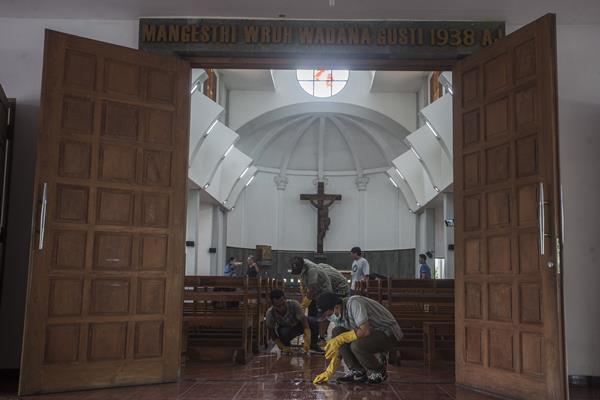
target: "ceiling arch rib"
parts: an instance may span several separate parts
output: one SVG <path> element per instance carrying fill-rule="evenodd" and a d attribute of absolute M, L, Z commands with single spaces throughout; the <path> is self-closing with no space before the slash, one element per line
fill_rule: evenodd
<path fill-rule="evenodd" d="M 340 115 L 357 118 L 370 121 L 376 125 L 381 127 L 387 131 L 392 132 L 401 139 L 411 133 L 411 131 L 395 120 L 377 111 L 368 108 L 346 103 L 328 102 L 311 102 L 290 105 L 275 109 L 258 116 L 239 127 L 236 131 L 242 136 L 248 133 L 254 132 L 272 123 L 293 117 L 319 114 Z"/>
<path fill-rule="evenodd" d="M 392 166 L 393 157 L 389 151 L 389 146 L 381 140 L 381 138 L 373 132 L 366 126 L 362 122 L 358 121 L 353 118 L 347 118 L 347 120 L 358 127 L 373 141 L 380 151 L 389 166 Z"/>
<path fill-rule="evenodd" d="M 288 127 L 305 119 L 309 116 L 303 115 L 285 122 L 283 125 L 275 127 L 263 136 L 256 145 L 252 148 L 251 153 L 251 157 L 255 160 L 259 160 L 265 150 L 272 141 Z M 260 128 L 255 129 L 259 130 Z"/>
<path fill-rule="evenodd" d="M 291 145 L 289 147 L 287 152 L 282 156 L 280 166 L 280 175 L 285 176 L 292 156 L 298 144 L 302 138 L 309 130 L 308 128 L 314 123 L 317 117 L 310 118 L 301 125 L 297 131 Z"/>
<path fill-rule="evenodd" d="M 344 141 L 348 149 L 351 154 L 356 171 L 358 176 L 363 176 L 364 172 L 358 158 L 358 154 L 356 150 L 352 145 L 350 141 L 346 132 L 346 128 L 341 120 L 334 116 L 330 118 L 330 119 L 334 126 L 336 127 Z"/>

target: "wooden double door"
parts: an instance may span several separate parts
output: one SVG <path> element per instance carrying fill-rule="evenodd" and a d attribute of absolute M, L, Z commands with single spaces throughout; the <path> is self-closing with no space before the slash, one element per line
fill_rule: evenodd
<path fill-rule="evenodd" d="M 158 56 L 54 32 L 47 32 L 43 81 L 42 128 L 38 144 L 35 229 L 32 245 L 20 391 L 24 394 L 177 380 L 179 372 L 186 194 L 190 69 L 186 61 Z M 560 221 L 557 141 L 555 19 L 550 14 L 456 64 L 454 71 L 454 132 L 456 291 L 456 382 L 505 396 L 523 399 L 563 399 L 566 395 L 560 289 Z"/>

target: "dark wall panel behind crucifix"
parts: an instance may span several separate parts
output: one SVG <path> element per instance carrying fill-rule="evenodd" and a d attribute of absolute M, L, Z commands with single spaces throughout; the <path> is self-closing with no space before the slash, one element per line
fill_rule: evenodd
<path fill-rule="evenodd" d="M 416 259 L 416 254 L 415 249 L 399 249 L 395 250 L 363 251 L 363 256 L 370 262 L 371 272 L 394 278 L 405 278 L 410 279 L 415 277 Z M 290 268 L 289 261 L 293 256 L 299 256 L 313 260 L 315 252 L 303 251 L 272 250 L 272 265 L 261 269 L 271 277 L 288 278 L 292 276 L 287 272 Z M 326 263 L 331 265 L 341 270 L 350 270 L 352 262 L 349 249 L 347 252 L 325 252 L 327 259 Z M 227 258 L 233 256 L 244 262 L 248 255 L 256 255 L 256 250 L 252 248 L 227 247 Z"/>

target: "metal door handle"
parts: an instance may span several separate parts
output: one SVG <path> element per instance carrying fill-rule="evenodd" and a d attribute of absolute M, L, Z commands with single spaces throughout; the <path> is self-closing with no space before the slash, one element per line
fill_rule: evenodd
<path fill-rule="evenodd" d="M 551 236 L 545 233 L 545 205 L 548 204 L 545 200 L 544 186 L 543 182 L 539 182 L 539 200 L 538 209 L 539 231 L 539 236 L 540 254 L 545 256 L 545 237 Z"/>
<path fill-rule="evenodd" d="M 40 224 L 39 237 L 39 241 L 38 250 L 42 250 L 44 246 L 44 238 L 45 228 L 46 216 L 47 206 L 48 184 L 44 181 L 43 187 L 42 202 L 40 214 Z"/>

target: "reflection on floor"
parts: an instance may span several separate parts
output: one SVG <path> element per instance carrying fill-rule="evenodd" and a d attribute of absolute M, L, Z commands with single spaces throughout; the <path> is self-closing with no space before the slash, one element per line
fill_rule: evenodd
<path fill-rule="evenodd" d="M 492 399 L 492 397 L 458 388 L 453 384 L 454 379 L 452 370 L 427 370 L 422 368 L 406 366 L 400 367 L 390 366 L 388 382 L 382 385 L 373 386 L 360 384 L 352 385 L 340 385 L 336 384 L 314 385 L 310 383 L 313 377 L 325 368 L 325 362 L 323 356 L 301 357 L 277 357 L 273 355 L 262 355 L 253 358 L 246 366 L 226 364 L 188 364 L 179 383 L 98 390 L 36 396 L 35 400 L 83 399 L 88 400 L 156 400 L 179 399 L 248 400 L 252 399 L 295 400 L 358 400 L 384 399 L 405 400 L 448 400 L 452 399 L 475 400 Z M 600 392 L 583 389 L 574 389 L 571 396 L 572 399 L 600 399 Z M 0 388 L 0 399 L 16 399 L 16 396 L 2 397 L 6 392 L 6 388 Z"/>

